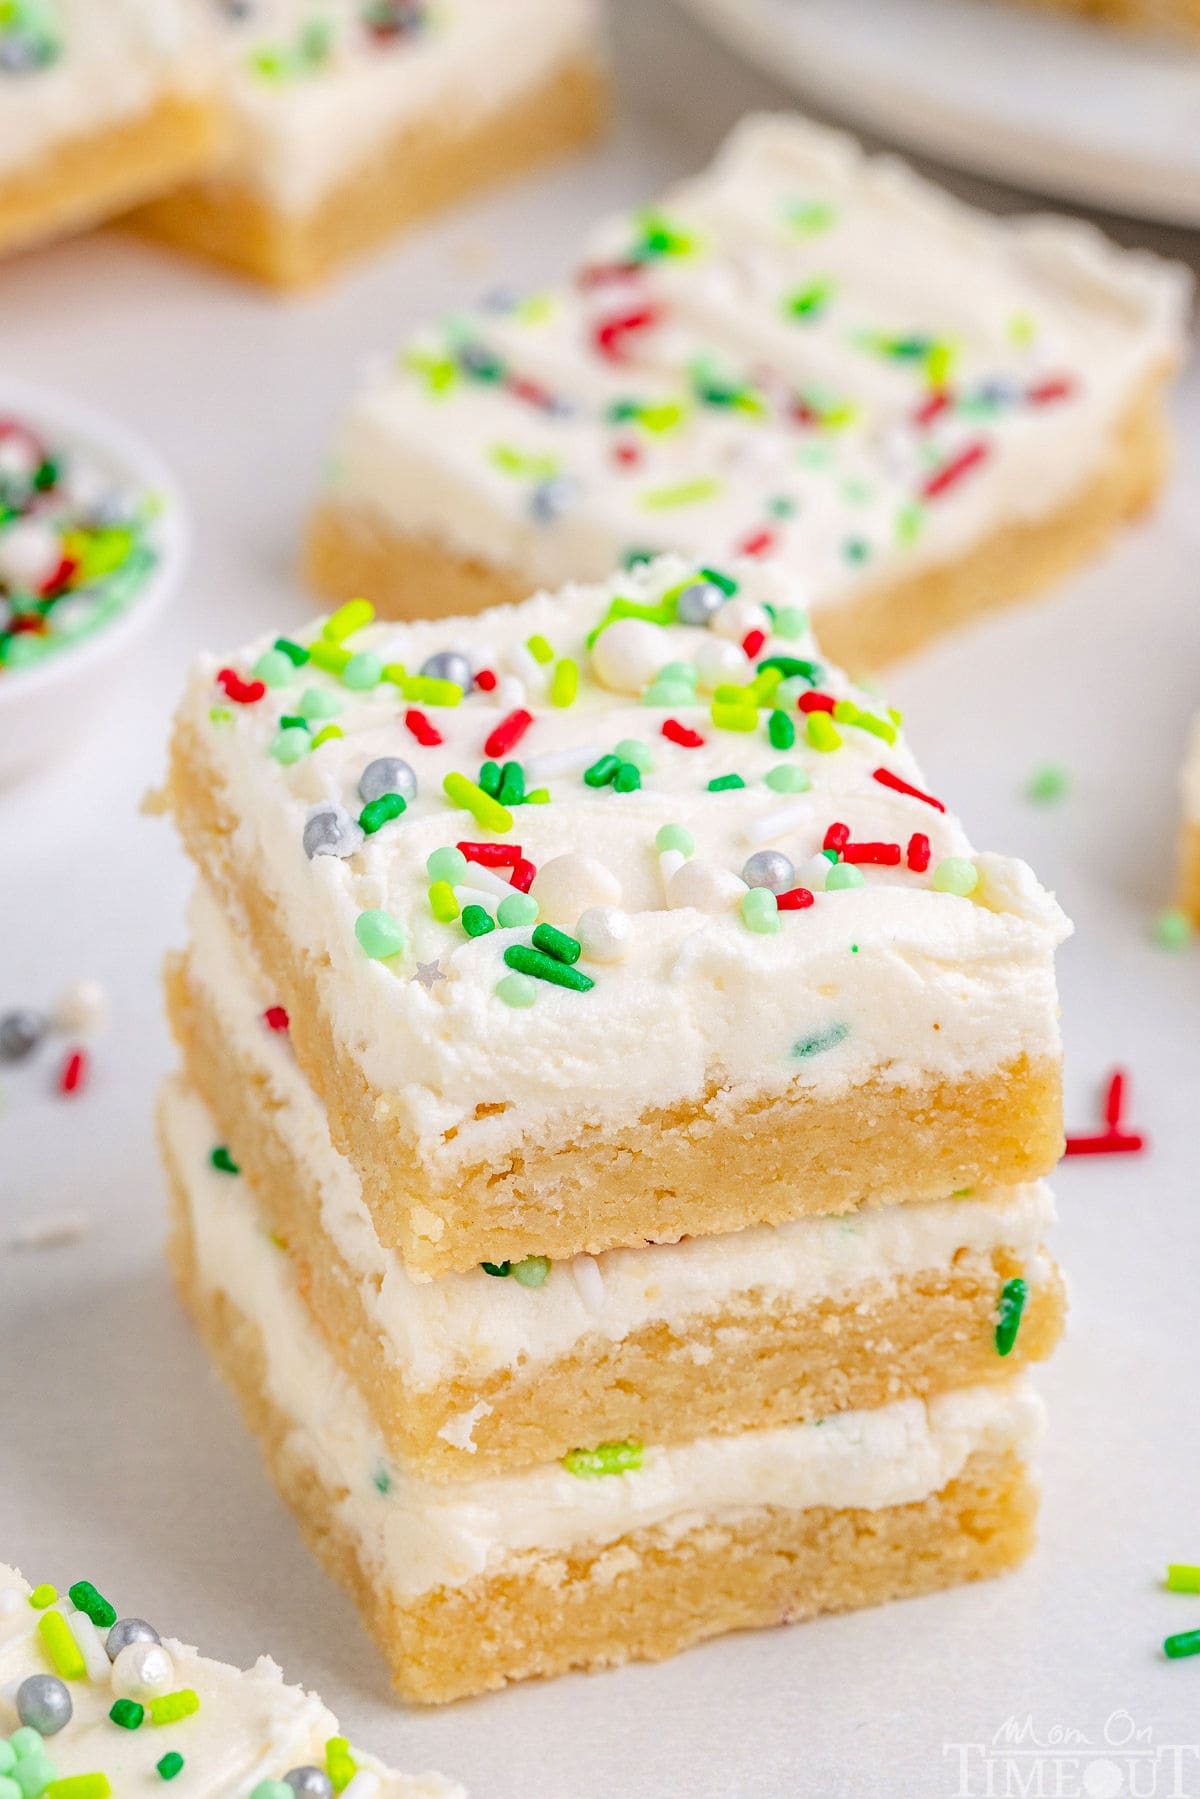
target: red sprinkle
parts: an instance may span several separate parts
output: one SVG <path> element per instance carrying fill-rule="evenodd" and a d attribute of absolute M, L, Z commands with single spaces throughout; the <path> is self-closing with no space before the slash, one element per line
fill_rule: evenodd
<path fill-rule="evenodd" d="M 288 1013 L 283 1006 L 276 1004 L 267 1008 L 263 1014 L 264 1021 L 272 1031 L 285 1032 L 289 1029 L 290 1021 Z"/>
<path fill-rule="evenodd" d="M 814 904 L 814 896 L 811 891 L 801 887 L 777 895 L 777 906 L 779 910 L 797 910 L 806 909 Z"/>
<path fill-rule="evenodd" d="M 475 683 L 482 691 L 491 692 L 496 688 L 498 681 L 496 674 L 488 668 L 484 668 L 475 673 Z"/>
<path fill-rule="evenodd" d="M 615 261 L 606 263 L 586 265 L 577 270 L 576 283 L 582 289 L 594 288 L 618 280 L 625 280 L 642 272 L 642 265 L 633 260 Z"/>
<path fill-rule="evenodd" d="M 1106 1092 L 1104 1104 L 1104 1119 L 1107 1126 L 1114 1130 L 1119 1128 L 1123 1109 L 1126 1078 L 1122 1070 L 1118 1069 L 1113 1072 Z"/>
<path fill-rule="evenodd" d="M 901 846 L 897 843 L 875 842 L 852 843 L 848 842 L 841 846 L 842 861 L 849 863 L 888 866 L 899 866 L 901 859 Z"/>
<path fill-rule="evenodd" d="M 83 1089 L 88 1071 L 88 1061 L 86 1053 L 82 1048 L 76 1048 L 68 1053 L 61 1070 L 58 1084 L 60 1093 L 64 1095 L 72 1095 Z"/>
<path fill-rule="evenodd" d="M 1142 1134 L 1106 1131 L 1096 1134 L 1067 1137 L 1064 1154 L 1067 1157 L 1082 1155 L 1093 1155 L 1127 1153 L 1140 1153 L 1146 1147 L 1145 1138 Z"/>
<path fill-rule="evenodd" d="M 828 828 L 823 843 L 823 849 L 841 851 L 844 845 L 849 841 L 850 833 L 849 826 L 841 822 L 833 822 Z"/>
<path fill-rule="evenodd" d="M 68 556 L 63 556 L 54 572 L 43 583 L 39 590 L 39 596 L 45 598 L 57 593 L 67 586 L 79 567 L 78 559 Z"/>
<path fill-rule="evenodd" d="M 554 403 L 549 391 L 528 377 L 515 376 L 508 379 L 505 384 L 507 390 L 520 399 L 543 410 L 549 410 Z"/>
<path fill-rule="evenodd" d="M 443 738 L 424 713 L 417 709 L 411 708 L 405 712 L 405 725 L 420 744 L 425 747 L 433 747 L 443 743 Z"/>
<path fill-rule="evenodd" d="M 507 843 L 459 841 L 456 846 L 467 860 L 488 867 L 511 866 L 522 859 L 521 846 Z"/>
<path fill-rule="evenodd" d="M 526 859 L 520 858 L 513 864 L 509 878 L 513 887 L 522 892 L 527 893 L 537 872 L 536 865 Z"/>
<path fill-rule="evenodd" d="M 262 699 L 266 692 L 265 683 L 260 680 L 244 681 L 232 668 L 222 668 L 216 677 L 218 685 L 222 687 L 227 697 L 236 704 L 252 704 Z"/>
<path fill-rule="evenodd" d="M 742 643 L 742 648 L 747 657 L 751 659 L 756 658 L 766 641 L 766 634 L 758 629 L 748 632 Z"/>
<path fill-rule="evenodd" d="M 921 488 L 922 497 L 929 501 L 938 498 L 958 483 L 961 479 L 986 458 L 989 452 L 989 445 L 983 440 L 974 440 L 929 476 Z"/>
<path fill-rule="evenodd" d="M 884 767 L 878 767 L 873 772 L 873 777 L 877 782 L 894 791 L 919 800 L 940 812 L 945 812 L 945 806 L 941 801 L 912 785 Z"/>
<path fill-rule="evenodd" d="M 48 624 L 41 613 L 22 613 L 13 615 L 8 621 L 7 630 L 13 634 L 43 635 L 48 633 Z"/>
<path fill-rule="evenodd" d="M 929 837 L 923 833 L 912 833 L 907 848 L 906 861 L 910 870 L 922 874 L 928 870 L 931 857 L 931 846 Z"/>
<path fill-rule="evenodd" d="M 1027 402 L 1034 405 L 1048 404 L 1072 397 L 1077 388 L 1075 382 L 1067 376 L 1046 379 L 1029 389 L 1026 395 Z"/>
<path fill-rule="evenodd" d="M 736 547 L 737 554 L 753 557 L 766 556 L 774 547 L 777 540 L 775 532 L 768 527 L 764 527 L 745 536 Z"/>
<path fill-rule="evenodd" d="M 614 445 L 612 453 L 614 462 L 620 466 L 629 467 L 635 466 L 640 463 L 642 453 L 637 445 L 629 442 L 620 442 Z"/>
<path fill-rule="evenodd" d="M 509 714 L 497 724 L 485 740 L 484 751 L 489 758 L 498 759 L 506 755 L 520 740 L 533 722 L 532 716 L 527 710 L 519 708 Z"/>
<path fill-rule="evenodd" d="M 654 326 L 661 316 L 659 308 L 647 305 L 627 313 L 619 314 L 597 323 L 593 328 L 593 341 L 598 351 L 610 360 L 621 361 L 624 355 L 624 339 L 630 335 Z"/>
<path fill-rule="evenodd" d="M 797 704 L 800 711 L 806 714 L 821 711 L 832 714 L 836 703 L 833 696 L 814 690 L 803 693 L 799 696 Z"/>
<path fill-rule="evenodd" d="M 937 389 L 932 392 L 914 412 L 912 422 L 920 428 L 932 423 L 950 404 L 950 393 L 944 389 Z"/>
<path fill-rule="evenodd" d="M 681 747 L 690 748 L 702 747 L 705 740 L 699 733 L 685 726 L 675 719 L 666 719 L 661 726 L 661 732 L 664 737 Z"/>

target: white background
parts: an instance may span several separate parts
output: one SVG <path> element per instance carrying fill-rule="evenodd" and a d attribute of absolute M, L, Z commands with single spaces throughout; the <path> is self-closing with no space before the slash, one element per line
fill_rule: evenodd
<path fill-rule="evenodd" d="M 1069 1340 L 1041 1379 L 1051 1407 L 1041 1548 L 1015 1578 L 891 1609 L 729 1640 L 660 1666 L 530 1687 L 426 1715 L 399 1709 L 351 1607 L 310 1560 L 176 1305 L 162 1263 L 164 1196 L 150 1131 L 154 1086 L 171 1060 L 156 987 L 162 951 L 179 940 L 188 876 L 168 826 L 138 816 L 139 796 L 161 776 L 167 719 L 189 655 L 304 619 L 308 606 L 292 575 L 296 538 L 333 420 L 363 354 L 392 344 L 415 321 L 494 282 L 537 283 L 566 269 L 583 222 L 701 164 L 741 110 L 783 98 L 654 0 L 617 6 L 620 110 L 614 134 L 598 154 L 453 216 L 320 298 L 287 305 L 110 234 L 0 270 L 0 367 L 107 408 L 151 439 L 173 466 L 195 511 L 197 549 L 187 588 L 130 670 L 100 728 L 32 783 L 0 796 L 0 1003 L 48 1004 L 71 975 L 96 974 L 110 990 L 115 1018 L 84 1097 L 53 1097 L 53 1057 L 5 1075 L 0 1127 L 0 1240 L 24 1222 L 82 1208 L 90 1234 L 70 1249 L 0 1254 L 0 1552 L 36 1580 L 90 1578 L 124 1607 L 239 1663 L 266 1649 L 338 1710 L 351 1736 L 407 1767 L 436 1766 L 466 1781 L 476 1799 L 844 1795 L 934 1796 L 958 1790 L 944 1744 L 983 1742 L 1013 1713 L 1100 1739 L 1107 1716 L 1122 1707 L 1160 1743 L 1200 1744 L 1200 1662 L 1167 1664 L 1157 1649 L 1166 1632 L 1200 1624 L 1200 1602 L 1160 1591 L 1166 1559 L 1200 1560 L 1200 1264 L 1194 1145 L 1200 1098 L 1200 951 L 1173 958 L 1149 946 L 1146 925 L 1171 888 L 1177 766 L 1200 686 L 1199 527 L 1194 503 L 1200 400 L 1191 374 L 1179 388 L 1180 469 L 1161 512 L 1050 602 L 1000 616 L 896 672 L 891 682 L 934 787 L 955 801 L 979 843 L 1029 857 L 1078 922 L 1061 962 L 1070 1124 L 1091 1126 L 1103 1075 L 1118 1061 L 1132 1071 L 1132 1119 L 1152 1136 L 1147 1157 L 1070 1162 L 1061 1173 L 1058 1248 L 1074 1292 Z M 1040 812 L 1021 797 L 1031 767 L 1055 759 L 1072 771 L 1070 800 Z M 1123 1769 L 1084 1768 L 1073 1776 L 1088 1799 L 1129 1791 Z M 1137 1792 L 1200 1794 L 1200 1750 L 1178 1786 L 1143 1773 Z M 1187 255 L 1192 241 L 1131 226 L 1125 235 Z"/>

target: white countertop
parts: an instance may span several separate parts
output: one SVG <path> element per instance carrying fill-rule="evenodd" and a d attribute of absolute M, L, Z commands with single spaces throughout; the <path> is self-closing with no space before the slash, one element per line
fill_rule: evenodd
<path fill-rule="evenodd" d="M 0 796 L 0 1005 L 47 1004 L 72 975 L 95 974 L 109 988 L 115 1017 L 83 1097 L 53 1096 L 54 1055 L 0 1076 L 0 1241 L 25 1222 L 81 1209 L 91 1230 L 73 1247 L 0 1255 L 0 1556 L 61 1585 L 81 1577 L 210 1653 L 247 1663 L 264 1649 L 334 1706 L 351 1736 L 404 1766 L 441 1767 L 482 1799 L 761 1799 L 1016 1793 L 1200 1795 L 1200 1666 L 1162 1660 L 1162 1636 L 1200 1623 L 1200 1601 L 1161 1592 L 1166 1560 L 1200 1560 L 1200 1480 L 1197 1179 L 1192 1130 L 1200 1084 L 1200 948 L 1174 958 L 1149 945 L 1146 926 L 1171 888 L 1178 765 L 1200 686 L 1200 520 L 1193 502 L 1200 454 L 1200 387 L 1192 370 L 1179 389 L 1180 468 L 1162 511 L 1051 601 L 1000 616 L 905 667 L 890 682 L 934 785 L 951 795 L 979 843 L 1028 856 L 1079 926 L 1061 961 L 1071 1125 L 1091 1126 L 1103 1076 L 1118 1061 L 1132 1072 L 1131 1119 L 1153 1138 L 1148 1156 L 1070 1162 L 1056 1181 L 1063 1217 L 1056 1244 L 1073 1286 L 1071 1333 L 1040 1383 L 1051 1405 L 1042 1542 L 1034 1561 L 1009 1580 L 885 1610 L 724 1641 L 661 1666 L 529 1687 L 425 1716 L 399 1709 L 349 1603 L 320 1575 L 260 1471 L 256 1452 L 179 1312 L 162 1265 L 164 1194 L 151 1137 L 152 1093 L 170 1057 L 157 986 L 162 950 L 180 940 L 188 874 L 168 826 L 138 816 L 139 795 L 161 775 L 166 724 L 188 657 L 310 611 L 291 574 L 297 532 L 334 416 L 363 354 L 394 342 L 408 324 L 489 283 L 541 281 L 566 267 L 583 221 L 700 164 L 741 109 L 782 99 L 658 0 L 618 6 L 623 115 L 602 152 L 453 216 L 318 299 L 285 305 L 115 235 L 91 239 L 0 269 L 0 365 L 110 410 L 148 437 L 172 464 L 194 507 L 198 543 L 189 588 L 149 642 L 101 733 L 27 787 Z M 1039 1736 L 1082 1734 L 1066 1771 L 1027 1737 L 1014 1763 L 1044 1782 L 1022 1788 L 994 1758 L 989 1789 L 980 1750 L 1011 1717 L 1030 1718 Z M 1062 761 L 1074 783 L 1063 805 L 1038 811 L 1021 794 L 1034 765 Z M 1130 225 L 1122 235 L 1180 253 L 1189 239 Z"/>

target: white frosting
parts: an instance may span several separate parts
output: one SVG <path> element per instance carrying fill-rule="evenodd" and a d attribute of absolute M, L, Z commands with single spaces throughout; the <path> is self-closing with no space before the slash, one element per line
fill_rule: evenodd
<path fill-rule="evenodd" d="M 871 1509 L 916 1502 L 945 1486 L 976 1452 L 1029 1451 L 1040 1431 L 1041 1404 L 1022 1380 L 955 1391 L 927 1402 L 907 1400 L 869 1412 L 844 1412 L 817 1424 L 702 1438 L 678 1448 L 648 1448 L 637 1471 L 591 1479 L 577 1477 L 557 1463 L 526 1472 L 442 1485 L 418 1480 L 389 1464 L 385 1446 L 358 1393 L 334 1363 L 289 1277 L 287 1261 L 261 1227 L 240 1180 L 216 1172 L 196 1152 L 178 1087 L 169 1088 L 163 1115 L 168 1151 L 187 1188 L 200 1285 L 221 1292 L 262 1331 L 267 1394 L 292 1424 L 291 1446 L 314 1470 L 333 1499 L 337 1524 L 355 1540 L 362 1560 L 381 1584 L 403 1599 L 500 1571 L 512 1556 L 610 1543 L 641 1528 L 681 1534 L 705 1522 L 737 1519 L 765 1508 L 860 1507 Z"/>
<path fill-rule="evenodd" d="M 1182 776 L 1182 792 L 1184 816 L 1187 822 L 1200 827 L 1200 714 L 1193 724 Z"/>
<path fill-rule="evenodd" d="M 334 496 L 364 507 L 401 533 L 422 535 L 541 584 L 603 577 L 631 546 L 726 558 L 764 532 L 809 587 L 818 612 L 885 582 L 965 555 L 988 532 L 1059 508 L 1111 453 L 1115 423 L 1149 375 L 1181 354 L 1189 279 L 1181 269 L 1116 249 L 1083 222 L 1039 217 L 998 220 L 965 208 L 891 158 L 867 159 L 851 140 L 789 115 L 743 120 L 708 173 L 672 191 L 652 216 L 676 231 L 676 254 L 643 256 L 644 215 L 612 221 L 591 234 L 581 265 L 606 274 L 521 304 L 502 301 L 447 320 L 376 371 L 344 421 L 330 475 Z M 922 493 L 928 479 L 974 445 L 984 451 L 968 471 L 932 499 Z M 465 371 L 464 348 L 504 365 L 506 379 L 480 379 Z M 653 321 L 598 348 L 602 326 L 641 313 Z M 700 390 L 713 383 L 750 392 L 746 404 L 705 404 Z M 951 400 L 933 417 L 921 414 L 936 388 Z M 529 382 L 555 403 L 531 401 Z"/>
<path fill-rule="evenodd" d="M 1050 1266 L 1041 1246 L 1054 1221 L 1053 1197 L 1044 1183 L 967 1198 L 864 1210 L 852 1218 L 820 1218 L 560 1261 L 536 1291 L 478 1270 L 422 1282 L 407 1272 L 398 1254 L 380 1245 L 352 1166 L 332 1146 L 325 1117 L 296 1063 L 286 1037 L 263 1023 L 262 1012 L 273 1001 L 209 893 L 201 886 L 192 901 L 188 977 L 212 1009 L 232 1058 L 262 1081 L 264 1128 L 284 1138 L 319 1196 L 321 1228 L 355 1278 L 364 1311 L 387 1354 L 413 1388 L 429 1388 L 458 1377 L 477 1380 L 518 1365 L 528 1372 L 585 1344 L 614 1343 L 661 1319 L 680 1329 L 736 1305 L 788 1303 L 796 1308 L 870 1288 L 873 1299 L 899 1280 L 1008 1247 L 1035 1283 Z M 197 1099 L 176 1102 L 178 1141 L 186 1137 L 188 1166 L 199 1164 L 219 1134 Z M 471 1417 L 452 1422 L 442 1434 L 471 1453 Z"/>
<path fill-rule="evenodd" d="M 307 1764 L 324 1765 L 326 1742 L 340 1732 L 336 1719 L 317 1696 L 284 1684 L 280 1668 L 265 1655 L 247 1672 L 200 1655 L 196 1650 L 167 1636 L 163 1639 L 173 1670 L 168 1691 L 190 1688 L 200 1700 L 198 1712 L 166 1728 L 145 1721 L 137 1731 L 118 1728 L 107 1717 L 116 1696 L 108 1656 L 64 1593 L 55 1605 L 91 1643 L 89 1676 L 69 1683 L 74 1716 L 64 1729 L 45 1740 L 45 1751 L 60 1778 L 103 1771 L 118 1799 L 163 1787 L 179 1799 L 244 1799 L 261 1779 L 280 1779 L 288 1771 Z M 11 1700 L 17 1684 L 29 1675 L 54 1671 L 38 1634 L 40 1612 L 29 1605 L 30 1585 L 13 1569 L 0 1563 L 0 1735 L 8 1735 L 19 1723 Z M 353 1750 L 356 1765 L 377 1778 L 376 1799 L 466 1799 L 462 1789 L 435 1776 L 410 1778 L 391 1771 L 373 1757 Z M 183 1755 L 183 1766 L 167 1788 L 155 1770 L 156 1761 L 172 1749 Z"/>
<path fill-rule="evenodd" d="M 968 858 L 971 847 L 957 819 L 875 780 L 879 766 L 922 788 L 922 775 L 902 737 L 890 745 L 865 727 L 838 726 L 842 746 L 827 754 L 809 746 L 804 715 L 794 709 L 796 747 L 780 752 L 767 741 L 765 713 L 753 733 L 715 728 L 706 703 L 655 707 L 599 688 L 589 676 L 586 638 L 614 594 L 652 603 L 695 570 L 669 560 L 593 589 L 575 588 L 473 618 L 359 630 L 350 642 L 418 669 L 428 653 L 456 644 L 501 674 L 532 664 L 531 726 L 515 752 L 526 760 L 641 738 L 654 755 L 639 792 L 589 788 L 576 768 L 547 780 L 552 803 L 518 806 L 507 834 L 536 865 L 583 850 L 615 875 L 633 928 L 626 960 L 583 962 L 596 983 L 586 994 L 538 983 L 535 1005 L 513 1010 L 496 996 L 506 947 L 530 941 L 527 927 L 469 939 L 460 924 L 432 916 L 424 862 L 434 848 L 491 835 L 445 798 L 441 780 L 450 769 L 477 775 L 486 738 L 513 700 L 478 691 L 459 707 L 430 709 L 444 744 L 422 748 L 404 725 L 407 703 L 391 682 L 357 693 L 309 665 L 257 704 L 222 707 L 211 657 L 194 672 L 181 716 L 198 736 L 235 826 L 226 848 L 273 900 L 290 942 L 302 951 L 336 1041 L 413 1139 L 415 1156 L 440 1180 L 533 1134 L 548 1142 L 585 1123 L 609 1126 L 720 1091 L 716 1111 L 770 1094 L 840 1095 L 869 1078 L 908 1086 L 986 1076 L 1022 1057 L 1052 1061 L 1060 1054 L 1052 954 L 1070 926 L 1024 863 L 982 853 L 974 898 L 934 890 L 933 872 L 943 858 Z M 736 874 L 764 837 L 764 819 L 772 842 L 804 872 L 833 821 L 847 823 L 854 840 L 899 842 L 923 832 L 932 840 L 931 872 L 868 866 L 861 888 L 819 894 L 808 910 L 782 913 L 776 935 L 749 930 L 735 906 L 721 914 L 665 904 L 656 831 L 678 821 L 694 835 L 696 858 Z M 348 858 L 305 858 L 300 839 L 313 803 L 336 801 L 356 816 L 363 766 L 384 753 L 408 758 L 420 783 L 417 800 Z M 278 727 L 312 687 L 337 695 L 341 736 L 284 768 L 268 752 Z M 816 661 L 822 691 L 871 712 L 891 732 L 880 701 L 853 687 L 806 636 L 769 636 L 761 651 Z M 535 632 L 582 669 L 577 703 L 565 709 L 546 704 L 526 641 Z M 385 907 L 405 930 L 407 950 L 387 963 L 367 959 L 354 935 L 357 915 Z M 786 607 L 795 590 L 777 569 L 749 562 L 736 567 L 740 600 Z M 676 624 L 663 631 L 663 661 L 700 657 L 719 634 Z M 681 749 L 660 734 L 669 715 L 699 729 L 703 747 Z M 781 764 L 811 783 L 809 792 L 780 794 L 765 783 Z M 735 769 L 747 782 L 739 791 L 708 792 L 706 782 Z M 426 988 L 412 976 L 435 961 L 443 977 Z M 238 660 L 244 674 L 266 639 Z"/>
<path fill-rule="evenodd" d="M 238 179 L 258 188 L 279 211 L 304 214 L 359 170 L 369 182 L 371 153 L 409 125 L 438 132 L 470 128 L 478 119 L 506 110 L 573 57 L 596 52 L 597 18 L 594 0 L 449 0 L 424 8 L 428 19 L 409 33 L 392 38 L 373 38 L 362 22 L 363 0 L 255 0 L 245 21 L 228 24 L 226 38 L 227 92 L 235 136 L 231 166 Z M 256 67 L 257 52 L 290 50 L 315 21 L 329 33 L 329 54 L 318 66 L 287 79 L 267 79 Z"/>
<path fill-rule="evenodd" d="M 211 86 L 215 72 L 211 31 L 206 17 L 190 0 L 51 0 L 44 11 L 63 48 L 57 59 L 36 70 L 7 73 L 0 67 L 0 180 L 39 160 L 65 141 L 145 113 L 170 94 L 202 92 Z"/>

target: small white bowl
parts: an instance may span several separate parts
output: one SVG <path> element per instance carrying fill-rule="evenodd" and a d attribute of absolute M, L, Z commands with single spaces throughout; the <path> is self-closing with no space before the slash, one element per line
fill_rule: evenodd
<path fill-rule="evenodd" d="M 0 787 L 58 757 L 66 746 L 82 746 L 95 713 L 104 706 L 115 683 L 104 677 L 120 659 L 129 657 L 135 644 L 178 587 L 189 555 L 190 533 L 186 513 L 175 482 L 155 454 L 140 439 L 102 414 L 48 391 L 0 375 L 0 419 L 13 418 L 26 425 L 52 449 L 65 451 L 99 472 L 124 494 L 153 495 L 159 507 L 148 534 L 156 558 L 142 585 L 115 618 L 30 666 L 0 669 Z"/>

